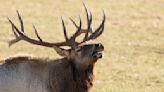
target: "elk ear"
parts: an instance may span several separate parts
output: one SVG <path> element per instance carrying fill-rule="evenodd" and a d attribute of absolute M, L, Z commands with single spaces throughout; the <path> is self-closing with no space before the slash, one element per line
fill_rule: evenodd
<path fill-rule="evenodd" d="M 67 56 L 65 57 L 69 56 L 70 51 L 56 46 L 54 46 L 54 50 L 61 56 Z"/>

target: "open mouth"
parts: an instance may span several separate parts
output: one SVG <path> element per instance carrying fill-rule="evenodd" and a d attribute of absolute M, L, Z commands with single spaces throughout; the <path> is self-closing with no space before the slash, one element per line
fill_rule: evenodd
<path fill-rule="evenodd" d="M 95 52 L 94 54 L 93 52 L 93 57 L 100 58 L 102 58 L 102 52 Z"/>
<path fill-rule="evenodd" d="M 101 45 L 102 46 L 98 46 L 94 51 L 92 55 L 94 56 L 92 57 L 101 58 L 102 58 L 102 52 L 104 49 L 105 48 Z"/>

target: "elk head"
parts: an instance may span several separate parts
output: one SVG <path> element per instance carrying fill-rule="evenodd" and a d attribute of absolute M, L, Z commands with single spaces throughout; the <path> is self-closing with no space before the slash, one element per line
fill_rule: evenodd
<path fill-rule="evenodd" d="M 86 43 L 88 41 L 93 40 L 100 36 L 103 33 L 104 29 L 105 19 L 105 15 L 103 11 L 103 18 L 102 22 L 98 28 L 93 32 L 92 29 L 91 25 L 92 23 L 92 13 L 87 9 L 85 5 L 84 6 L 87 18 L 87 28 L 85 29 L 81 28 L 82 24 L 81 22 L 81 18 L 79 16 L 80 21 L 79 25 L 76 24 L 74 20 L 70 18 L 70 19 L 77 29 L 77 30 L 70 38 L 67 36 L 65 24 L 63 19 L 61 17 L 63 29 L 64 33 L 65 41 L 61 42 L 54 42 L 56 43 L 47 42 L 41 39 L 41 37 L 39 36 L 37 31 L 34 25 L 33 26 L 35 33 L 38 39 L 38 40 L 30 38 L 30 37 L 25 34 L 24 30 L 24 26 L 23 21 L 18 11 L 17 12 L 19 20 L 21 25 L 21 29 L 18 29 L 14 23 L 8 18 L 9 21 L 12 27 L 12 30 L 16 38 L 12 40 L 9 42 L 9 46 L 10 46 L 22 40 L 23 40 L 32 44 L 47 47 L 54 48 L 59 55 L 65 57 L 70 60 L 72 60 L 74 64 L 76 64 L 77 67 L 85 69 L 85 67 L 89 66 L 91 64 L 95 63 L 98 59 L 102 57 L 102 53 L 101 53 L 104 49 L 103 45 L 101 43 L 95 44 L 83 44 Z M 83 39 L 81 42 L 77 42 L 76 39 L 76 38 L 82 34 L 83 33 L 85 34 Z M 61 46 L 66 46 L 70 47 L 69 49 L 65 49 Z"/>

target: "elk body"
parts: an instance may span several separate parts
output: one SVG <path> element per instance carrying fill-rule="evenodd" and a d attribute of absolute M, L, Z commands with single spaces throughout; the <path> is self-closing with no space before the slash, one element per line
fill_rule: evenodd
<path fill-rule="evenodd" d="M 104 49 L 103 45 L 101 43 L 93 44 L 83 44 L 87 41 L 96 39 L 97 37 L 101 35 L 104 29 L 105 18 L 105 14 L 104 14 L 102 22 L 98 28 L 94 31 L 93 32 L 91 27 L 92 21 L 92 15 L 91 13 L 84 5 L 87 16 L 87 29 L 85 29 L 81 28 L 82 23 L 80 18 L 80 23 L 78 26 L 71 18 L 71 20 L 77 29 L 77 30 L 70 38 L 67 36 L 66 29 L 63 19 L 62 18 L 62 22 L 64 33 L 64 34 L 66 41 L 62 42 L 54 43 L 47 42 L 41 39 L 41 37 L 39 36 L 35 27 L 34 25 L 34 29 L 38 40 L 30 38 L 30 37 L 25 34 L 24 29 L 23 21 L 19 13 L 17 12 L 18 13 L 18 17 L 21 25 L 21 29 L 18 29 L 12 21 L 8 18 L 8 19 L 11 24 L 13 33 L 15 34 L 16 38 L 12 40 L 9 42 L 9 46 L 10 46 L 22 40 L 23 40 L 32 44 L 47 47 L 54 48 L 57 53 L 62 56 L 64 57 L 60 59 L 53 59 L 55 60 L 49 59 L 37 58 L 28 56 L 24 56 L 10 57 L 7 59 L 1 61 L 0 68 L 0 92 L 89 92 L 90 88 L 92 87 L 93 83 L 94 74 L 93 73 L 94 65 L 98 59 L 102 58 L 102 53 L 101 53 Z M 81 42 L 76 42 L 76 38 L 82 34 L 86 34 Z M 68 46 L 70 48 L 68 49 L 64 49 L 63 45 L 64 46 Z"/>

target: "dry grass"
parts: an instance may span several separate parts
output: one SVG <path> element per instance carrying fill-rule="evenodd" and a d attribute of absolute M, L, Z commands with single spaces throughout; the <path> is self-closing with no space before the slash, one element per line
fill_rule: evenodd
<path fill-rule="evenodd" d="M 102 18 L 102 9 L 106 11 L 107 19 L 104 34 L 98 39 L 94 42 L 102 42 L 105 46 L 105 52 L 104 58 L 99 61 L 96 66 L 96 70 L 97 80 L 92 91 L 95 92 L 164 92 L 164 25 L 164 1 L 162 0 L 96 0 L 83 0 L 86 4 L 92 11 L 94 18 L 93 25 L 95 29 L 99 24 Z M 7 21 L 6 16 L 8 16 L 18 24 L 16 13 L 15 11 L 19 10 L 23 17 L 25 22 L 27 33 L 34 36 L 32 26 L 33 22 L 39 31 L 41 37 L 49 41 L 60 41 L 64 40 L 62 32 L 60 17 L 63 16 L 66 21 L 68 30 L 74 30 L 72 23 L 68 20 L 70 16 L 71 17 L 78 21 L 78 15 L 80 14 L 84 22 L 83 23 L 85 28 L 86 20 L 84 10 L 82 5 L 82 1 L 74 0 L 9 0 L 0 0 L 0 53 L 1 51 L 0 58 L 4 58 L 13 55 L 17 53 L 27 53 L 34 54 L 41 57 L 47 57 L 54 58 L 58 57 L 56 53 L 51 49 L 43 48 L 38 46 L 34 46 L 24 42 L 21 42 L 15 45 L 10 48 L 8 46 L 7 41 L 12 39 L 14 37 L 11 31 L 10 25 Z M 69 31 L 70 34 L 74 31 Z"/>

